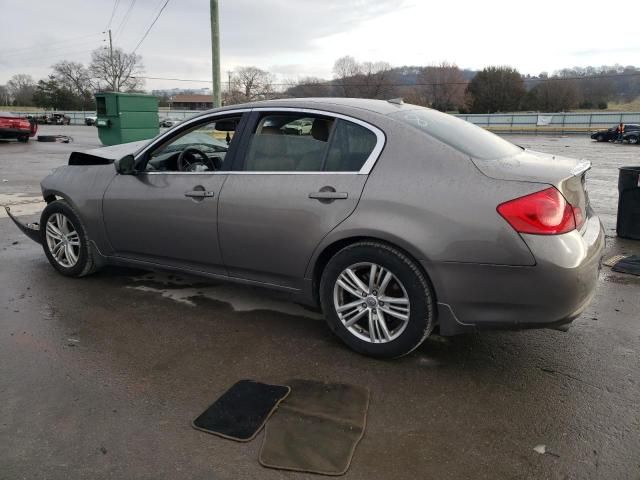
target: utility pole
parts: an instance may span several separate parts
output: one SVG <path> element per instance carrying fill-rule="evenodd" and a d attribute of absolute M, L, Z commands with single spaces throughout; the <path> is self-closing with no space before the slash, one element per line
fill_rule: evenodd
<path fill-rule="evenodd" d="M 217 108 L 221 106 L 221 95 L 220 60 L 220 49 L 219 26 L 219 17 L 218 0 L 210 0 L 211 33 L 212 49 L 212 85 L 213 107 Z"/>
<path fill-rule="evenodd" d="M 113 62 L 113 52 L 112 37 L 112 33 L 111 29 L 108 30 L 109 40 L 109 45 L 110 57 L 110 61 Z"/>

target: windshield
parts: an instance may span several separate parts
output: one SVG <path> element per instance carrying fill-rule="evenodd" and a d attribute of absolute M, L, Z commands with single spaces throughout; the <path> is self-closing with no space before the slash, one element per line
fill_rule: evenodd
<path fill-rule="evenodd" d="M 474 158 L 481 159 L 495 159 L 514 155 L 522 151 L 519 147 L 482 128 L 448 114 L 425 108 L 418 108 L 411 110 L 405 110 L 393 113 L 388 116 L 409 124 L 452 147 Z"/>

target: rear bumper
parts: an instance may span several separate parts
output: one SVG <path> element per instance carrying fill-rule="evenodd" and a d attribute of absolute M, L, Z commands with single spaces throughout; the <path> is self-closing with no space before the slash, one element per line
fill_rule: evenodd
<path fill-rule="evenodd" d="M 604 231 L 598 217 L 590 217 L 582 232 L 575 231 L 555 236 L 522 235 L 536 260 L 536 266 L 506 266 L 447 262 L 436 265 L 424 265 L 432 277 L 437 296 L 441 334 L 448 335 L 492 328 L 520 329 L 527 328 L 554 328 L 570 322 L 581 314 L 593 297 L 596 288 L 604 244 Z"/>

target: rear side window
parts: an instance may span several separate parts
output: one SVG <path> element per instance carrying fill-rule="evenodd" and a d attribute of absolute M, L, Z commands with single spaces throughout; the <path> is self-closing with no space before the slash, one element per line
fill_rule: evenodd
<path fill-rule="evenodd" d="M 329 137 L 334 123 L 334 119 L 291 114 L 265 115 L 259 122 L 251 138 L 244 169 L 248 171 L 263 171 L 267 172 L 290 171 L 322 171 L 323 164 L 328 148 Z"/>
<path fill-rule="evenodd" d="M 372 131 L 360 125 L 345 120 L 339 119 L 337 123 L 327 159 L 325 169 L 327 171 L 350 171 L 355 172 L 359 171 L 375 147 L 377 142 L 377 137 Z"/>
<path fill-rule="evenodd" d="M 251 136 L 244 166 L 244 171 L 281 172 L 358 172 L 376 146 L 377 138 L 373 132 L 362 126 L 345 120 L 320 116 L 311 116 L 307 114 L 281 113 L 265 115 L 261 118 Z"/>
<path fill-rule="evenodd" d="M 408 124 L 422 131 L 452 147 L 474 158 L 481 159 L 496 159 L 514 155 L 522 151 L 519 147 L 482 128 L 448 114 L 424 108 L 398 112 L 388 115 L 391 117 Z"/>

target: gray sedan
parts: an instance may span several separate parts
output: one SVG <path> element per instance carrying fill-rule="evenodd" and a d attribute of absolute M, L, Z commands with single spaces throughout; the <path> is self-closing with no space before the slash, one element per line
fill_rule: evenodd
<path fill-rule="evenodd" d="M 63 275 L 81 277 L 109 264 L 171 270 L 288 291 L 304 302 L 321 308 L 332 331 L 356 352 L 378 357 L 397 357 L 415 350 L 436 327 L 443 336 L 490 328 L 563 328 L 583 311 L 594 295 L 604 242 L 602 225 L 592 210 L 585 189 L 585 175 L 591 164 L 566 158 L 527 151 L 462 120 L 432 110 L 394 101 L 325 98 L 269 101 L 215 109 L 185 121 L 152 140 L 71 154 L 69 165 L 59 168 L 41 182 L 46 204 L 39 225 L 17 225 L 41 244 L 52 266 Z"/>

